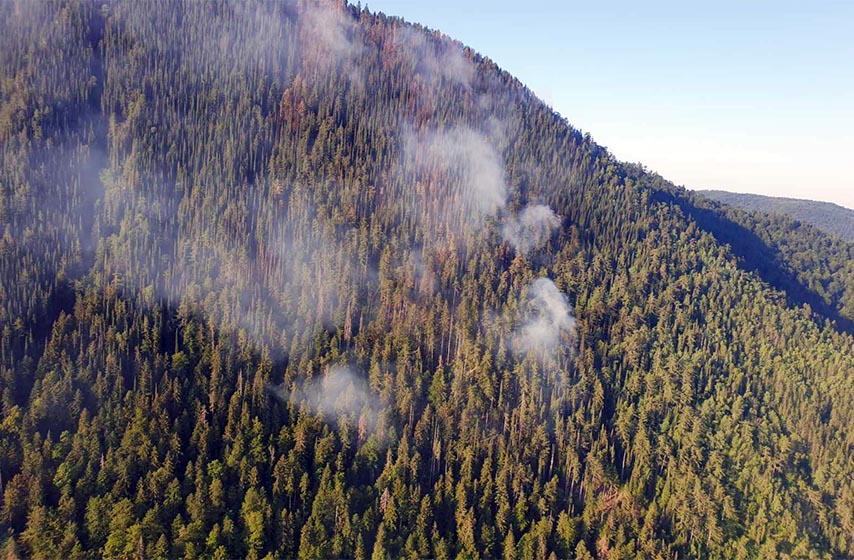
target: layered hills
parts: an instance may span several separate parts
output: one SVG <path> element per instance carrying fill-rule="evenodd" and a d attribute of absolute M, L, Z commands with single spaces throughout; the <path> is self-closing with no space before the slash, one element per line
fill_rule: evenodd
<path fill-rule="evenodd" d="M 809 224 L 826 233 L 840 238 L 849 242 L 854 242 L 854 211 L 832 203 L 740 193 L 735 193 L 723 191 L 698 191 L 702 195 L 726 204 L 747 210 L 770 214 L 782 214 L 793 218 L 805 224 Z"/>

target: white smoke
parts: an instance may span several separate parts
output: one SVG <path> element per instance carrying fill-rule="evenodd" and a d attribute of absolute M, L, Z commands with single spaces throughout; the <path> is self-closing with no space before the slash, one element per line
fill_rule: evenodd
<path fill-rule="evenodd" d="M 502 229 L 502 235 L 505 241 L 515 248 L 518 253 L 523 255 L 540 248 L 546 244 L 554 231 L 560 224 L 560 220 L 550 207 L 543 205 L 527 206 L 519 215 L 508 217 Z"/>
<path fill-rule="evenodd" d="M 358 27 L 354 19 L 347 14 L 340 4 L 324 1 L 306 2 L 300 17 L 302 32 L 302 43 L 308 50 L 302 54 L 310 59 L 323 65 L 337 65 L 351 62 L 363 53 L 365 46 L 358 37 Z"/>
<path fill-rule="evenodd" d="M 328 369 L 321 379 L 309 382 L 302 389 L 291 394 L 291 401 L 303 401 L 310 405 L 312 409 L 328 417 L 333 418 L 340 416 L 360 416 L 364 411 L 372 415 L 376 413 L 379 407 L 379 399 L 372 395 L 366 381 L 353 369 L 347 366 L 333 366 Z"/>
<path fill-rule="evenodd" d="M 171 10 L 157 10 L 157 4 L 142 1 L 108 4 L 112 24 L 148 48 L 179 52 L 181 70 L 194 80 L 210 74 L 221 80 L 236 79 L 278 72 L 284 60 L 293 57 L 301 63 L 322 73 L 343 71 L 343 75 L 361 80 L 355 61 L 366 50 L 357 22 L 341 3 L 324 0 L 307 0 L 299 3 L 281 2 L 229 2 L 217 5 L 205 2 L 186 1 L 177 6 L 182 23 L 174 24 Z"/>
<path fill-rule="evenodd" d="M 374 269 L 367 263 L 362 263 L 351 249 L 355 230 L 342 228 L 338 231 L 323 227 L 323 217 L 313 216 L 312 204 L 302 199 L 293 206 L 307 208 L 298 218 L 272 206 L 276 204 L 265 195 L 252 211 L 248 198 L 235 198 L 240 213 L 231 217 L 243 224 L 257 241 L 254 247 L 242 239 L 229 243 L 217 242 L 217 231 L 213 222 L 200 220 L 178 226 L 172 218 L 180 205 L 197 212 L 188 201 L 164 194 L 136 192 L 123 177 L 108 172 L 103 174 L 106 187 L 103 209 L 107 224 L 125 215 L 114 233 L 105 238 L 97 267 L 104 272 L 105 283 L 116 276 L 130 293 L 150 287 L 153 296 L 173 307 L 183 306 L 206 316 L 222 331 L 241 331 L 259 346 L 268 346 L 276 360 L 290 345 L 282 336 L 293 337 L 295 332 L 324 328 L 341 329 L 346 340 L 350 337 L 361 308 L 356 302 L 371 305 L 367 293 L 376 282 Z M 143 261 L 137 253 L 126 251 L 126 245 L 156 243 L 159 260 Z M 316 226 L 307 231 L 299 224 L 308 219 Z M 157 232 L 155 236 L 146 236 L 147 231 Z"/>
<path fill-rule="evenodd" d="M 543 359 L 553 358 L 563 344 L 573 345 L 576 335 L 576 321 L 567 298 L 549 278 L 538 278 L 528 288 L 524 322 L 514 331 L 512 338 L 512 349 L 518 355 L 532 354 Z"/>
<path fill-rule="evenodd" d="M 405 131 L 403 147 L 404 171 L 416 183 L 438 184 L 442 190 L 435 192 L 421 192 L 412 210 L 422 216 L 455 225 L 458 231 L 471 227 L 476 229 L 483 218 L 493 215 L 505 206 L 507 194 L 503 159 L 490 139 L 484 134 L 465 126 L 455 126 L 447 130 L 436 130 L 417 133 L 410 130 Z"/>
<path fill-rule="evenodd" d="M 439 38 L 429 36 L 423 31 L 409 27 L 399 27 L 395 29 L 394 45 L 415 69 L 417 73 L 431 80 L 439 78 L 461 85 L 466 89 L 470 89 L 475 75 L 475 66 L 463 53 L 463 45 L 444 36 Z"/>
<path fill-rule="evenodd" d="M 268 386 L 268 390 L 280 399 L 298 407 L 307 406 L 310 411 L 322 415 L 325 421 L 341 426 L 345 423 L 350 426 L 356 426 L 359 440 L 363 441 L 371 434 L 383 440 L 383 430 L 378 428 L 383 407 L 378 395 L 372 392 L 366 380 L 352 367 L 345 365 L 336 365 L 328 368 L 322 377 L 313 379 L 289 391 L 284 386 Z"/>

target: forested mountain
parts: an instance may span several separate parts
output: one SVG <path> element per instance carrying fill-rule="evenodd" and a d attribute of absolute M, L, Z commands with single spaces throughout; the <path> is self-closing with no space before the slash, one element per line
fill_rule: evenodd
<path fill-rule="evenodd" d="M 489 60 L 441 34 L 354 6 L 330 2 L 152 0 L 0 2 L 0 348 L 0 536 L 5 557 L 64 558 L 460 557 L 467 558 L 854 558 L 854 248 L 786 219 L 724 207 L 610 156 Z"/>
<path fill-rule="evenodd" d="M 836 236 L 848 242 L 854 242 L 854 211 L 832 203 L 776 197 L 772 197 L 745 193 L 734 193 L 723 191 L 707 190 L 697 192 L 704 196 L 731 206 L 735 206 L 750 211 L 787 215 L 803 223 L 811 225 L 828 234 Z"/>

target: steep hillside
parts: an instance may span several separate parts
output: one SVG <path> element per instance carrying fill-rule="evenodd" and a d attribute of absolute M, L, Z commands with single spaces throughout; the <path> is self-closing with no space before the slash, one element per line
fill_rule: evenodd
<path fill-rule="evenodd" d="M 829 235 L 833 235 L 849 242 L 854 242 L 854 211 L 832 203 L 748 194 L 709 190 L 697 192 L 706 197 L 723 203 L 750 211 L 787 215 L 799 221 L 813 226 Z"/>
<path fill-rule="evenodd" d="M 854 338 L 848 329 L 854 314 L 851 246 L 782 220 L 720 206 L 614 157 L 564 121 L 494 63 L 436 32 L 338 2 L 18 1 L 0 3 L 0 329 L 0 530 L 5 554 L 47 558 L 158 557 L 368 557 L 649 558 L 854 557 Z"/>

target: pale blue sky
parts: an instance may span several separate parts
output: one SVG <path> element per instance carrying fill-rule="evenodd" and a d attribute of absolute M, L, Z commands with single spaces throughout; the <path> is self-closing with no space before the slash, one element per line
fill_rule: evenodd
<path fill-rule="evenodd" d="M 521 80 L 573 124 L 610 149 L 619 159 L 640 162 L 671 180 L 692 189 L 710 188 L 832 201 L 854 209 L 854 1 L 754 1 L 680 2 L 501 0 L 376 0 L 367 2 L 368 8 L 438 29 L 487 56 Z"/>

